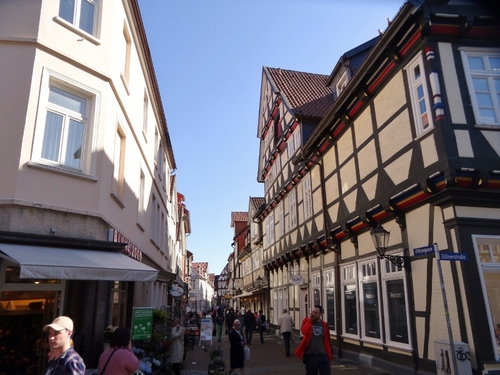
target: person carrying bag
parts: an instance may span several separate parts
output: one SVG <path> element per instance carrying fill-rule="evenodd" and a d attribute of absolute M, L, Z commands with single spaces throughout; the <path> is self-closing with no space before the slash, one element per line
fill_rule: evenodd
<path fill-rule="evenodd" d="M 257 328 L 259 332 L 260 336 L 260 340 L 263 345 L 264 342 L 263 335 L 267 328 L 266 316 L 264 315 L 262 310 L 259 310 L 259 315 L 258 315 L 256 320 Z"/>

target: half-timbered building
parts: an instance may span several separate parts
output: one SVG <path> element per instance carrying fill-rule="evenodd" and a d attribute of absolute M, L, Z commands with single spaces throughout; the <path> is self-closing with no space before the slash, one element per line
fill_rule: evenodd
<path fill-rule="evenodd" d="M 351 356 L 400 373 L 453 372 L 453 368 L 469 368 L 472 373 L 499 373 L 500 305 L 500 97 L 500 24 L 496 15 L 480 1 L 411 0 L 404 3 L 385 31 L 375 38 L 343 55 L 329 76 L 267 68 L 263 69 L 258 131 L 261 140 L 258 177 L 265 187 L 266 206 L 258 217 L 264 224 L 264 263 L 270 278 L 272 309 L 276 312 L 287 306 L 296 320 L 305 317 L 312 305 L 322 304 L 338 356 Z M 376 243 L 377 238 L 387 242 Z"/>

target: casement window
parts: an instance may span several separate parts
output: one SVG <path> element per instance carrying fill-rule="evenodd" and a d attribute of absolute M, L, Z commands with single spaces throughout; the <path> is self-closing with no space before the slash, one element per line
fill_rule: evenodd
<path fill-rule="evenodd" d="M 295 228 L 297 225 L 297 204 L 296 195 L 296 191 L 295 189 L 291 191 L 288 198 L 289 204 L 289 213 L 290 219 L 289 221 L 290 225 L 290 229 Z"/>
<path fill-rule="evenodd" d="M 149 103 L 149 99 L 146 91 L 144 92 L 143 103 L 143 130 L 142 128 L 143 135 L 147 143 L 148 122 Z"/>
<path fill-rule="evenodd" d="M 280 238 L 284 235 L 285 231 L 284 214 L 284 202 L 280 202 L 280 203 L 277 210 L 278 214 L 277 233 L 278 238 Z"/>
<path fill-rule="evenodd" d="M 463 48 L 461 52 L 469 93 L 474 114 L 477 125 L 487 125 L 500 126 L 500 49 L 472 49 Z"/>
<path fill-rule="evenodd" d="M 287 142 L 288 158 L 292 158 L 296 150 L 300 149 L 301 145 L 301 137 L 300 126 L 297 126 L 293 132 L 291 137 L 289 138 Z"/>
<path fill-rule="evenodd" d="M 411 347 L 410 343 L 409 305 L 407 288 L 404 269 L 398 267 L 385 258 L 381 262 L 383 295 L 385 326 L 385 339 L 386 343 L 399 347 L 407 349 Z M 391 255 L 403 255 L 401 253 Z"/>
<path fill-rule="evenodd" d="M 97 131 L 99 113 L 95 110 L 99 107 L 100 95 L 97 91 L 45 69 L 42 79 L 42 83 L 35 136 L 35 140 L 33 144 L 32 159 L 33 165 L 42 165 L 57 169 L 61 171 L 89 175 L 91 171 L 92 152 L 94 135 Z"/>
<path fill-rule="evenodd" d="M 336 321 L 335 306 L 335 271 L 333 268 L 325 269 L 323 275 L 324 275 L 325 297 L 325 314 L 330 331 L 335 331 L 336 327 L 335 325 Z"/>
<path fill-rule="evenodd" d="M 143 230 L 144 230 L 144 218 L 146 207 L 146 203 L 145 201 L 146 197 L 145 178 L 145 174 L 141 167 L 139 171 L 139 185 L 138 187 L 139 191 L 138 202 L 138 206 L 137 223 L 139 227 Z"/>
<path fill-rule="evenodd" d="M 312 198 L 311 183 L 311 178 L 310 174 L 307 174 L 303 179 L 303 189 L 304 213 L 304 218 L 306 219 L 310 218 L 313 214 Z"/>
<path fill-rule="evenodd" d="M 321 300 L 322 302 L 321 293 L 321 276 L 320 272 L 314 272 L 316 273 L 312 273 L 311 277 L 312 281 L 313 301 L 313 306 L 320 305 L 322 305 Z"/>
<path fill-rule="evenodd" d="M 486 298 L 486 310 L 489 322 L 490 331 L 490 335 L 493 347 L 497 348 L 495 355 L 498 362 L 500 355 L 500 300 L 500 236 L 487 236 L 473 235 L 472 237 L 478 263 L 482 284 L 483 294 Z"/>
<path fill-rule="evenodd" d="M 74 26 L 75 27 L 91 35 L 96 36 L 97 22 L 97 14 L 99 10 L 98 0 L 60 0 L 59 7 L 59 12 L 58 16 Z"/>
<path fill-rule="evenodd" d="M 268 229 L 269 245 L 273 244 L 275 241 L 275 230 L 274 215 L 274 211 L 270 213 L 268 217 L 268 225 L 269 225 Z"/>
<path fill-rule="evenodd" d="M 356 263 L 352 264 L 341 266 L 342 303 L 343 327 L 343 332 L 345 336 L 358 337 L 358 306 L 357 283 L 357 278 Z"/>
<path fill-rule="evenodd" d="M 409 63 L 405 69 L 408 80 L 413 114 L 416 134 L 417 137 L 429 130 L 433 128 L 432 111 L 429 92 L 426 80 L 425 72 L 422 54 L 419 54 Z"/>
<path fill-rule="evenodd" d="M 125 180 L 125 166 L 126 144 L 126 139 L 125 134 L 121 127 L 118 124 L 117 131 L 115 137 L 115 145 L 113 163 L 114 171 L 113 175 L 112 192 L 119 200 L 123 200 Z"/>
<path fill-rule="evenodd" d="M 377 263 L 375 258 L 370 259 L 359 263 L 358 268 L 359 275 L 360 303 L 361 331 L 360 333 L 363 339 L 370 341 L 381 341 L 381 313 L 380 309 L 381 307 L 379 295 L 378 270 Z"/>

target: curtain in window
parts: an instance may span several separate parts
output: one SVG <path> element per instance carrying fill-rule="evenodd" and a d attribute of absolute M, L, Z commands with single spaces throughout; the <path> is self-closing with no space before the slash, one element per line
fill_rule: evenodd
<path fill-rule="evenodd" d="M 45 159 L 57 162 L 59 157 L 59 151 L 62 128 L 63 116 L 52 112 L 47 112 L 45 128 L 41 157 Z"/>
<path fill-rule="evenodd" d="M 83 129 L 83 124 L 80 122 L 74 120 L 70 120 L 65 158 L 64 159 L 64 165 L 69 166 L 76 168 L 80 168 L 81 150 L 82 145 Z"/>

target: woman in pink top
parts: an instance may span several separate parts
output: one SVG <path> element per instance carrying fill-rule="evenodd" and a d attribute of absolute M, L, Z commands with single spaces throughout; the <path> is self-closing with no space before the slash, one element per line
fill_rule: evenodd
<path fill-rule="evenodd" d="M 114 331 L 110 346 L 111 347 L 107 349 L 100 355 L 98 366 L 98 371 L 99 375 L 132 375 L 139 367 L 139 360 L 132 351 L 132 347 L 130 339 L 130 330 L 124 327 L 119 327 Z"/>

